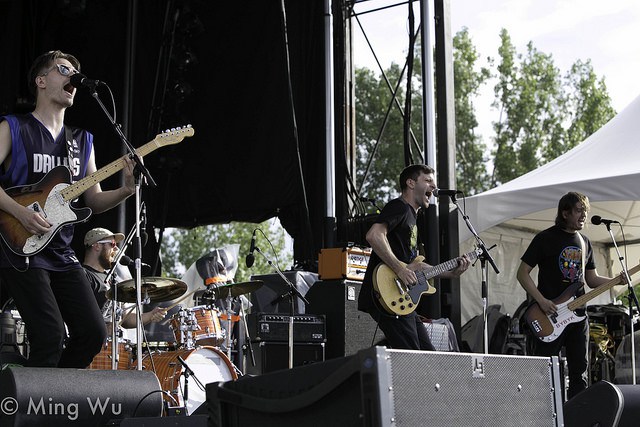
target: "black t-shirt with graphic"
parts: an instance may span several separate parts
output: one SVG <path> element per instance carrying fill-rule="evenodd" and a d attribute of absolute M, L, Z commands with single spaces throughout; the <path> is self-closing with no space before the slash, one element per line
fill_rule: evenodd
<path fill-rule="evenodd" d="M 583 281 L 582 274 L 582 252 L 580 239 L 577 233 L 569 233 L 554 225 L 536 235 L 520 260 L 532 267 L 538 266 L 538 289 L 546 299 L 553 299 L 559 296 L 573 283 Z M 592 270 L 596 268 L 594 263 L 592 245 L 588 238 L 581 234 L 587 251 L 584 258 L 586 262 L 585 270 Z M 577 292 L 577 296 L 584 294 L 584 287 Z"/>
<path fill-rule="evenodd" d="M 387 238 L 391 249 L 395 256 L 401 261 L 405 263 L 409 263 L 418 255 L 417 232 L 416 222 L 417 214 L 415 210 L 401 198 L 397 198 L 390 201 L 383 209 L 375 222 L 387 225 Z M 372 284 L 373 272 L 376 266 L 382 262 L 378 255 L 373 251 L 371 255 L 363 281 L 363 285 L 358 300 L 358 309 L 364 311 L 368 311 L 374 306 L 373 299 Z"/>

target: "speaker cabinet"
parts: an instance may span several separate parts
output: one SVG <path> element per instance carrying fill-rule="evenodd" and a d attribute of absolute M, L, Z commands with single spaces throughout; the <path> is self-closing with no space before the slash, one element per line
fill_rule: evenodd
<path fill-rule="evenodd" d="M 599 381 L 575 396 L 564 405 L 564 418 L 566 427 L 593 427 L 597 426 L 618 427 L 635 427 L 639 425 L 640 415 L 640 385 L 615 385 L 606 381 Z"/>
<path fill-rule="evenodd" d="M 288 343 L 263 341 L 259 343 L 252 343 L 256 358 L 256 366 L 252 366 L 249 362 L 246 370 L 250 374 L 262 374 L 289 368 L 289 350 Z M 294 350 L 293 367 L 300 366 L 325 361 L 325 343 L 300 343 L 294 342 L 293 352 Z"/>
<path fill-rule="evenodd" d="M 306 297 L 309 302 L 306 313 L 321 314 L 326 315 L 326 328 L 327 336 L 326 355 L 327 359 L 352 355 L 363 349 L 370 347 L 385 337 L 381 330 L 377 330 L 377 323 L 366 313 L 357 310 L 357 302 L 362 284 L 358 281 L 342 280 L 317 281 L 308 291 Z"/>
<path fill-rule="evenodd" d="M 162 411 L 162 397 L 159 392 L 160 386 L 156 375 L 150 371 L 96 370 L 45 368 L 10 367 L 0 371 L 0 402 L 2 402 L 0 421 L 1 426 L 32 426 L 36 425 L 57 426 L 81 425 L 102 426 L 112 419 L 120 419 L 134 415 L 139 416 L 160 416 Z"/>
<path fill-rule="evenodd" d="M 356 355 L 251 378 L 246 377 L 234 382 L 207 384 L 207 405 L 212 426 L 237 426 L 254 425 L 283 427 L 315 424 L 320 425 L 405 426 L 489 426 L 493 427 L 534 426 L 561 426 L 563 421 L 560 391 L 560 380 L 558 358 L 391 350 L 382 347 L 375 347 L 359 351 Z"/>

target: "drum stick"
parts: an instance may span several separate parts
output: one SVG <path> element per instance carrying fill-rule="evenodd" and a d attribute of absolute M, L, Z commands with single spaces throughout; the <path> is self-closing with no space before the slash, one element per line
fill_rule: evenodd
<path fill-rule="evenodd" d="M 173 304 L 171 306 L 165 307 L 167 310 L 168 311 L 177 306 L 181 302 L 188 297 L 194 294 L 197 291 L 193 291 L 187 294 L 186 294 L 178 300 Z"/>

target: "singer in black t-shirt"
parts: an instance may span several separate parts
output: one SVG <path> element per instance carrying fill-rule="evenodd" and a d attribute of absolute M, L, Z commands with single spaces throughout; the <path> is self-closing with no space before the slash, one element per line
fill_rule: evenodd
<path fill-rule="evenodd" d="M 366 238 L 372 248 L 372 253 L 368 264 L 358 302 L 358 309 L 369 313 L 384 333 L 390 346 L 397 349 L 434 350 L 424 326 L 415 311 L 409 314 L 399 316 L 389 314 L 380 304 L 374 295 L 373 282 L 373 273 L 377 265 L 384 262 L 404 284 L 413 284 L 417 282 L 416 271 L 428 268 L 429 264 L 415 261 L 418 251 L 416 218 L 418 210 L 429 206 L 429 199 L 436 188 L 434 169 L 425 165 L 410 165 L 401 172 L 399 180 L 402 195 L 398 198 L 390 201 L 383 209 L 376 221 L 367 233 Z M 465 256 L 460 257 L 457 267 L 438 276 L 440 278 L 457 278 L 470 267 L 470 260 Z"/>

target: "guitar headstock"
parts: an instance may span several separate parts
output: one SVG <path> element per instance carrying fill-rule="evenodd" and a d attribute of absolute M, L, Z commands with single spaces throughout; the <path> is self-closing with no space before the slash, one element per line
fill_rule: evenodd
<path fill-rule="evenodd" d="M 156 135 L 154 141 L 161 146 L 176 144 L 180 142 L 185 138 L 193 136 L 195 132 L 194 128 L 190 124 L 182 127 L 174 128 L 169 129 L 160 134 Z"/>

